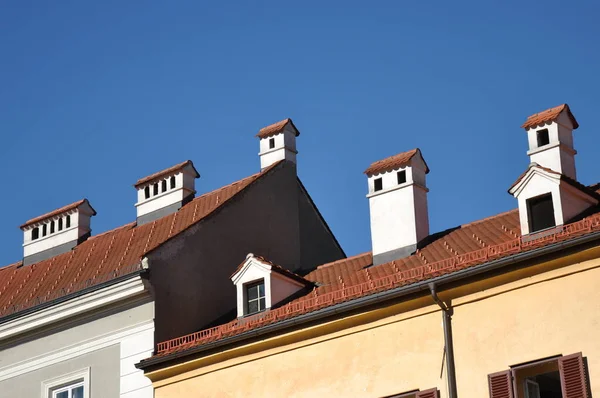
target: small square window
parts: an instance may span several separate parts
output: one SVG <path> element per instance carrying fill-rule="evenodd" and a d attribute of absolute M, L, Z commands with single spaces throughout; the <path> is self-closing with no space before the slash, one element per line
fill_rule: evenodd
<path fill-rule="evenodd" d="M 398 184 L 402 184 L 406 182 L 406 171 L 404 170 L 397 172 L 397 180 Z"/>
<path fill-rule="evenodd" d="M 266 308 L 265 296 L 265 292 L 264 279 L 259 282 L 254 283 L 246 285 L 246 315 L 256 313 L 262 311 Z"/>
<path fill-rule="evenodd" d="M 275 148 L 275 140 L 274 138 L 270 138 L 269 141 L 269 149 L 271 149 Z"/>
<path fill-rule="evenodd" d="M 537 146 L 540 147 L 547 145 L 550 141 L 549 140 L 549 134 L 548 129 L 542 129 L 537 131 Z"/>
<path fill-rule="evenodd" d="M 382 178 L 378 178 L 374 180 L 374 190 L 375 192 L 379 191 L 383 189 L 382 182 Z"/>

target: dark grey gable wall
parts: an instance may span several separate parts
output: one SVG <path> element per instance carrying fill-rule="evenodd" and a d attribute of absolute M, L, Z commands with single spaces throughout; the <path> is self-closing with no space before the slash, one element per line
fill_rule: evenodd
<path fill-rule="evenodd" d="M 229 277 L 250 251 L 290 269 L 311 268 L 343 253 L 318 219 L 318 215 L 307 203 L 307 195 L 300 195 L 295 165 L 284 161 L 237 195 L 230 202 L 202 221 L 180 234 L 149 254 L 150 264 L 150 278 L 156 296 L 156 342 L 162 341 L 196 331 L 235 308 L 237 294 Z M 300 214 L 307 219 L 300 224 Z"/>
<path fill-rule="evenodd" d="M 301 274 L 307 273 L 315 268 L 319 265 L 334 261 L 346 257 L 346 255 L 320 213 L 300 180 L 298 178 L 298 199 L 300 219 L 301 261 L 302 268 L 296 271 Z"/>

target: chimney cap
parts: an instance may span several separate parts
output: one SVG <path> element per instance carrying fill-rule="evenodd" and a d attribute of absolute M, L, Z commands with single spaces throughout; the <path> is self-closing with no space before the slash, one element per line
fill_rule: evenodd
<path fill-rule="evenodd" d="M 415 149 L 397 154 L 392 156 L 375 162 L 370 165 L 364 172 L 365 174 L 370 175 L 377 174 L 382 172 L 391 170 L 402 166 L 407 164 L 414 156 L 418 154 L 422 159 L 425 166 L 425 173 L 429 173 L 429 168 L 426 163 L 419 148 L 415 148 Z"/>
<path fill-rule="evenodd" d="M 293 128 L 296 137 L 300 135 L 299 131 L 294 124 L 291 118 L 288 118 L 272 124 L 268 126 L 261 128 L 256 136 L 256 137 L 261 138 L 266 138 L 271 136 L 282 132 L 288 124 Z"/>
<path fill-rule="evenodd" d="M 143 178 L 139 179 L 134 185 L 135 188 L 139 188 L 140 186 L 153 180 L 155 180 L 166 175 L 174 173 L 181 170 L 188 166 L 190 166 L 195 175 L 195 178 L 199 178 L 200 176 L 198 172 L 194 166 L 192 160 L 187 160 L 183 162 L 170 167 L 161 171 L 155 173 Z"/>
<path fill-rule="evenodd" d="M 560 105 L 543 111 L 532 115 L 528 117 L 521 127 L 527 129 L 550 122 L 555 121 L 563 111 L 566 111 L 569 118 L 573 126 L 573 129 L 577 129 L 579 126 L 567 103 Z"/>
<path fill-rule="evenodd" d="M 20 229 L 24 230 L 23 229 L 36 223 L 53 217 L 58 215 L 80 207 L 85 204 L 91 209 L 91 215 L 95 215 L 97 214 L 86 198 L 85 198 L 78 201 L 65 206 L 29 220 L 20 226 Z"/>

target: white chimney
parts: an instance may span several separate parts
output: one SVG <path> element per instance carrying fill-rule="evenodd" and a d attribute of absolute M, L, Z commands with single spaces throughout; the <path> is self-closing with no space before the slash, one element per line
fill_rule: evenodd
<path fill-rule="evenodd" d="M 296 157 L 297 153 L 296 146 L 296 138 L 300 133 L 295 126 L 290 118 L 288 118 L 263 128 L 259 132 L 256 136 L 259 138 L 260 148 L 259 157 L 260 155 L 261 170 L 264 169 L 281 160 L 287 160 L 296 163 Z"/>
<path fill-rule="evenodd" d="M 521 232 L 523 236 L 533 233 L 537 235 L 555 232 L 555 228 L 567 223 L 590 207 L 599 204 L 600 196 L 593 190 L 575 180 L 576 175 L 572 131 L 579 127 L 567 104 L 563 105 L 530 116 L 523 125 L 528 134 L 530 164 L 528 168 L 509 189 L 509 193 L 513 195 L 518 201 Z"/>
<path fill-rule="evenodd" d="M 24 233 L 24 254 L 23 265 L 29 265 L 58 255 L 67 252 L 89 237 L 91 233 L 90 218 L 97 214 L 86 198 L 30 220 L 19 227 Z"/>
<path fill-rule="evenodd" d="M 145 223 L 153 221 L 176 211 L 193 198 L 195 194 L 195 179 L 200 177 L 191 160 L 186 161 L 141 179 L 137 181 L 134 186 L 137 190 L 138 200 L 135 205 L 137 209 L 137 224 L 141 225 Z"/>
<path fill-rule="evenodd" d="M 369 202 L 373 260 L 374 265 L 380 264 L 412 254 L 417 248 L 418 243 L 429 235 L 426 177 L 429 169 L 419 149 L 414 149 L 374 163 L 364 172 L 368 176 Z"/>
<path fill-rule="evenodd" d="M 570 109 L 567 104 L 563 104 L 528 117 L 526 121 L 522 126 L 527 132 L 529 145 L 529 150 L 527 153 L 530 158 L 530 163 L 535 163 L 543 167 L 545 167 L 576 180 L 575 156 L 576 152 L 573 143 L 573 130 L 578 128 L 579 126 Z"/>

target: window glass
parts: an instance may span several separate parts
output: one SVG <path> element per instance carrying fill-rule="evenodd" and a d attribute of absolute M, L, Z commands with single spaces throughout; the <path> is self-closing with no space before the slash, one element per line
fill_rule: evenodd
<path fill-rule="evenodd" d="M 251 284 L 246 286 L 246 299 L 247 301 L 246 306 L 247 310 L 247 314 L 255 313 L 263 310 L 266 308 L 264 280 L 263 281 L 256 283 Z"/>
<path fill-rule="evenodd" d="M 83 398 L 84 394 L 84 388 L 83 386 L 79 386 L 72 390 L 73 394 L 72 393 L 72 398 Z"/>

